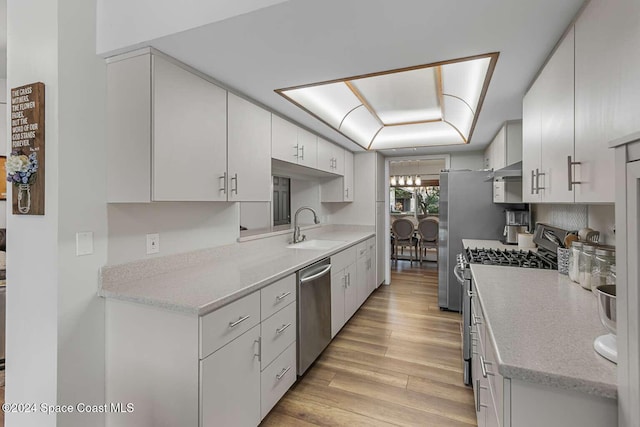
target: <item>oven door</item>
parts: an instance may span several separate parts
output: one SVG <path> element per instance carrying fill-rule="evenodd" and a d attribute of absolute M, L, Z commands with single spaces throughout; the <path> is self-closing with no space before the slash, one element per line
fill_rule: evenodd
<path fill-rule="evenodd" d="M 464 384 L 471 385 L 471 374 L 470 370 L 471 366 L 471 321 L 471 273 L 467 262 L 462 254 L 458 254 L 457 261 L 454 269 L 454 273 L 459 283 L 462 287 L 462 301 L 461 305 L 462 317 L 462 325 L 461 329 L 462 335 L 462 352 L 464 379 Z"/>

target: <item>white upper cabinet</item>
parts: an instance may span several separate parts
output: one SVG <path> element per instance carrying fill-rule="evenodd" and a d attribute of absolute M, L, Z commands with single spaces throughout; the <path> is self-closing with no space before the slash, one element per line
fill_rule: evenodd
<path fill-rule="evenodd" d="M 505 122 L 492 141 L 485 150 L 484 155 L 485 159 L 484 164 L 484 168 L 497 170 L 513 164 L 522 161 L 522 121 L 518 120 L 514 120 Z"/>
<path fill-rule="evenodd" d="M 543 70 L 536 83 L 540 85 L 540 94 L 543 104 L 540 115 L 541 129 L 541 154 L 543 175 L 540 176 L 540 190 L 543 202 L 573 202 L 573 190 L 569 189 L 568 176 L 568 157 L 573 158 L 574 148 L 574 33 L 572 28 L 564 38 Z"/>
<path fill-rule="evenodd" d="M 272 115 L 272 158 L 313 168 L 318 168 L 317 157 L 317 136 L 275 115 Z"/>
<path fill-rule="evenodd" d="M 322 138 L 317 138 L 317 168 L 321 170 L 339 175 L 344 175 L 344 149 Z"/>
<path fill-rule="evenodd" d="M 341 149 L 342 158 L 339 159 L 339 163 L 343 165 L 343 176 L 336 177 L 323 180 L 321 187 L 321 202 L 353 202 L 355 190 L 354 189 L 354 157 L 353 153 L 347 150 Z"/>
<path fill-rule="evenodd" d="M 614 202 L 614 157 L 613 150 L 608 149 L 608 142 L 634 132 L 640 131 L 638 116 L 640 109 L 640 27 L 637 20 L 640 15 L 640 3 L 636 0 L 620 0 L 613 2 L 602 0 L 591 0 L 575 24 L 576 49 L 575 68 L 575 99 L 576 143 L 575 158 L 580 164 L 575 166 L 575 180 L 581 182 L 575 186 L 575 202 Z"/>
<path fill-rule="evenodd" d="M 274 114 L 272 114 L 272 151 L 271 156 L 276 159 L 297 164 L 299 154 L 297 138 L 298 138 L 297 131 L 298 127 Z"/>
<path fill-rule="evenodd" d="M 269 161 L 271 153 L 271 113 L 229 92 L 228 100 L 228 201 L 271 201 L 271 162 Z"/>
<path fill-rule="evenodd" d="M 112 59 L 107 66 L 108 202 L 134 203 L 159 201 L 270 201 L 271 114 L 257 106 L 232 94 L 210 82 L 206 77 L 175 61 L 146 49 L 135 55 Z"/>
<path fill-rule="evenodd" d="M 298 164 L 311 168 L 317 168 L 317 136 L 303 129 L 298 128 L 298 147 L 299 151 L 298 160 Z"/>
<path fill-rule="evenodd" d="M 152 150 L 153 200 L 158 201 L 192 200 L 199 201 L 213 201 L 226 200 L 224 193 L 219 191 L 221 182 L 226 170 L 227 121 L 226 91 L 155 54 L 152 58 L 153 66 L 153 146 Z"/>

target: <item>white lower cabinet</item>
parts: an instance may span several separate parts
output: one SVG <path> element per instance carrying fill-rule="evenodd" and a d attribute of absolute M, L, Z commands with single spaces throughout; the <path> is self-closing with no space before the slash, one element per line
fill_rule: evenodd
<path fill-rule="evenodd" d="M 131 413 L 107 413 L 106 426 L 129 427 L 181 426 L 188 427 L 237 426 L 255 427 L 296 380 L 296 320 L 295 275 L 291 275 L 201 317 L 124 301 L 106 299 L 106 402 L 132 402 L 136 410 Z"/>
<path fill-rule="evenodd" d="M 296 346 L 295 341 L 267 367 L 261 374 L 261 418 L 264 418 L 275 405 L 295 382 L 297 377 L 296 372 Z"/>
<path fill-rule="evenodd" d="M 485 324 L 485 318 L 477 298 L 473 298 L 472 311 L 472 378 L 478 427 L 536 427 L 541 426 L 574 427 L 599 427 L 616 425 L 611 421 L 617 419 L 617 409 L 616 400 L 603 398 L 580 392 L 504 377 L 498 371 L 496 352 Z"/>
<path fill-rule="evenodd" d="M 249 331 L 201 361 L 200 397 L 201 427 L 208 427 L 229 425 L 253 427 L 259 424 L 261 418 L 260 409 L 260 362 L 258 356 L 260 340 L 260 326 L 255 326 Z"/>

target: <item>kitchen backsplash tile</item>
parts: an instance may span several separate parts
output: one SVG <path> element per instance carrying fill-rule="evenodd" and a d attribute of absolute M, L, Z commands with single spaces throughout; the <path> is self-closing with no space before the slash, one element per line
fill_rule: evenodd
<path fill-rule="evenodd" d="M 600 232 L 600 242 L 613 245 L 615 244 L 615 214 L 614 205 L 592 205 L 570 204 L 531 204 L 533 221 L 550 224 L 568 230 L 578 230 L 585 227 L 589 227 Z"/>
<path fill-rule="evenodd" d="M 556 226 L 568 230 L 577 230 L 588 226 L 588 209 L 587 205 L 568 204 L 534 204 L 532 207 L 532 214 L 534 222 L 540 222 Z"/>

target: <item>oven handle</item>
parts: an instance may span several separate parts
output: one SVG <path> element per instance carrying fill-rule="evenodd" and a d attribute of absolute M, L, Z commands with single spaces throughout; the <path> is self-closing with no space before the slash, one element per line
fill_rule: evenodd
<path fill-rule="evenodd" d="M 462 277 L 461 272 L 461 264 L 456 264 L 454 268 L 454 274 L 458 281 L 461 285 L 464 285 L 464 281 L 465 281 L 464 277 Z"/>

